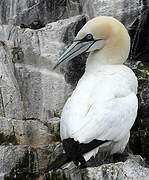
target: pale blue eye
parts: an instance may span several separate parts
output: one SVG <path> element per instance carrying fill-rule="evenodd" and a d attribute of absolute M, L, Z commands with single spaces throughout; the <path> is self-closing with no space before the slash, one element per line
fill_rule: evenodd
<path fill-rule="evenodd" d="M 89 40 L 92 40 L 93 39 L 93 35 L 91 34 L 87 34 L 86 38 Z"/>
<path fill-rule="evenodd" d="M 83 42 L 90 41 L 94 41 L 93 35 L 91 34 L 87 34 L 84 38 L 79 41 Z"/>

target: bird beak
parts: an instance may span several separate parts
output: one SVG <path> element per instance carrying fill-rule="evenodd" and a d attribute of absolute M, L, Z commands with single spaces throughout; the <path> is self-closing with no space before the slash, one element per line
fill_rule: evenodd
<path fill-rule="evenodd" d="M 60 58 L 57 63 L 54 67 L 53 69 L 56 69 L 59 65 L 69 61 L 70 60 L 82 53 L 87 51 L 94 43 L 96 41 L 82 41 L 84 42 L 77 40 L 73 42 L 73 43 L 65 52 Z"/>

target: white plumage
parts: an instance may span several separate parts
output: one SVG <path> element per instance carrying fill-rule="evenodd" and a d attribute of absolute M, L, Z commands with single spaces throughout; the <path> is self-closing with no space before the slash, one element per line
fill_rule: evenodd
<path fill-rule="evenodd" d="M 101 39 L 98 41 L 93 43 L 87 50 L 90 54 L 87 61 L 85 73 L 79 81 L 77 86 L 72 95 L 67 101 L 63 110 L 60 123 L 60 132 L 62 140 L 69 138 L 73 138 L 81 143 L 88 143 L 95 139 L 100 140 L 109 140 L 111 149 L 110 150 L 111 154 L 118 152 L 123 152 L 129 139 L 130 134 L 130 130 L 137 116 L 138 102 L 136 95 L 137 91 L 137 78 L 131 69 L 123 65 L 128 55 L 130 46 L 130 40 L 126 30 L 122 24 L 113 18 L 109 17 L 98 17 L 88 22 L 79 32 L 75 40 L 77 41 L 84 38 L 88 34 L 92 34 L 94 39 Z M 97 153 L 98 149 L 100 150 L 100 145 L 99 147 L 91 151 L 85 155 L 86 160 Z M 85 42 L 82 39 L 83 48 L 83 52 L 86 47 Z M 68 54 L 67 50 L 62 59 Z M 75 52 L 76 45 L 72 46 Z M 69 49 L 70 52 L 71 47 Z"/>
<path fill-rule="evenodd" d="M 116 142 L 123 141 L 121 147 L 113 146 L 116 148 L 111 150 L 112 153 L 118 152 L 122 152 L 126 145 L 129 138 L 129 132 L 135 120 L 137 114 L 137 110 L 138 106 L 136 94 L 137 90 L 137 80 L 134 74 L 130 69 L 123 65 L 116 65 L 108 66 L 104 65 L 100 67 L 99 66 L 99 70 L 93 73 L 86 72 L 80 80 L 77 86 L 72 95 L 68 100 L 64 107 L 62 114 L 60 128 L 61 126 L 61 138 L 66 139 L 69 137 L 73 138 L 81 143 L 88 143 L 94 139 L 103 140 L 110 140 Z M 125 143 L 125 138 L 127 139 Z"/>

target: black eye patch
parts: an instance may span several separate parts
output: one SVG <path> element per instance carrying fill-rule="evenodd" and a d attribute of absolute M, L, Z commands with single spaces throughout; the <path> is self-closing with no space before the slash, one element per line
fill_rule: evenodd
<path fill-rule="evenodd" d="M 74 42 L 75 42 L 79 41 L 80 43 L 83 42 L 87 42 L 92 41 L 97 42 L 95 41 L 104 40 L 102 39 L 94 39 L 93 35 L 91 34 L 87 34 L 85 37 L 80 40 L 74 40 Z"/>
<path fill-rule="evenodd" d="M 94 41 L 93 35 L 91 34 L 87 34 L 82 40 L 81 38 L 81 42 L 88 41 Z"/>

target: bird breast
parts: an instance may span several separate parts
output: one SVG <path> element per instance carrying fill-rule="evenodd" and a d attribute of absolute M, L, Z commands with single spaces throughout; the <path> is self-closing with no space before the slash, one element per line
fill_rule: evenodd
<path fill-rule="evenodd" d="M 61 118 L 61 129 L 67 134 L 63 134 L 62 140 L 63 139 L 67 136 L 69 136 L 70 135 L 66 133 L 68 128 L 69 132 L 73 133 L 73 129 L 77 129 L 78 125 L 83 127 L 85 117 L 88 113 L 92 105 L 101 104 L 107 101 L 115 98 L 124 97 L 132 93 L 133 91 L 136 95 L 137 89 L 137 80 L 132 70 L 127 67 L 123 65 L 107 65 L 109 66 L 102 67 L 97 71 L 93 73 L 85 73 L 81 79 L 79 81 L 77 86 L 72 95 L 67 101 L 64 107 Z"/>

